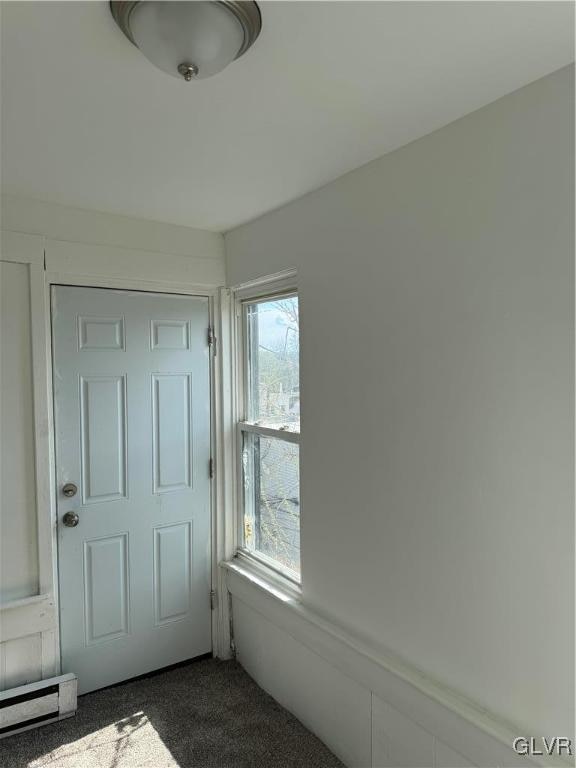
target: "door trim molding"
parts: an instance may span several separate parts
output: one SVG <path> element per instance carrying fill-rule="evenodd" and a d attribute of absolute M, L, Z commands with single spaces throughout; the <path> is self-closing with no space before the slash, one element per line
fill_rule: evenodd
<path fill-rule="evenodd" d="M 61 272 L 45 271 L 46 283 L 49 287 L 53 285 L 64 285 L 89 288 L 97 288 L 115 290 L 125 290 L 138 292 L 162 294 L 172 294 L 192 296 L 214 298 L 218 293 L 218 289 L 195 283 L 185 283 L 159 282 L 143 279 L 114 278 Z"/>

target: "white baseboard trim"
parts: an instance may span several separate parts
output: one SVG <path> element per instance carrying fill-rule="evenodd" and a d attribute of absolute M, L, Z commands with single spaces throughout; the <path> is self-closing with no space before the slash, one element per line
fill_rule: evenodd
<path fill-rule="evenodd" d="M 223 564 L 228 589 L 233 597 L 244 603 L 341 672 L 371 692 L 373 696 L 391 705 L 439 741 L 467 758 L 473 766 L 521 766 L 574 766 L 569 758 L 521 756 L 512 750 L 513 740 L 519 736 L 531 736 L 512 723 L 497 716 L 445 686 L 385 649 L 376 648 L 324 618 L 303 604 L 295 594 L 284 593 L 279 586 L 273 585 L 243 563 L 234 560 Z"/>

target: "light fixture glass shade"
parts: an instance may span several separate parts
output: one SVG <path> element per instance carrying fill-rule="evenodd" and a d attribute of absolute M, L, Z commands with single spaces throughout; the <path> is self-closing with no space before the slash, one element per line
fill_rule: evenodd
<path fill-rule="evenodd" d="M 184 76 L 184 67 L 188 67 L 195 80 L 209 77 L 221 71 L 237 57 L 244 43 L 244 29 L 236 16 L 222 3 L 207 1 L 181 2 L 148 0 L 134 4 L 129 17 L 129 26 L 131 37 L 139 49 L 155 66 L 176 77 Z"/>

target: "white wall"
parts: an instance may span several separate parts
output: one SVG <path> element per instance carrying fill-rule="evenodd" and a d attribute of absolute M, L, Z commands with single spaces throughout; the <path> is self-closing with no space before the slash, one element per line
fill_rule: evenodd
<path fill-rule="evenodd" d="M 2 200 L 2 251 L 0 256 L 1 476 L 0 537 L 0 690 L 54 675 L 59 668 L 57 594 L 52 558 L 54 522 L 52 515 L 53 477 L 51 462 L 51 436 L 49 370 L 49 318 L 46 310 L 48 282 L 66 282 L 152 290 L 209 291 L 224 283 L 223 236 L 214 233 L 5 196 Z"/>
<path fill-rule="evenodd" d="M 277 211 L 226 234 L 228 285 L 297 267 L 301 300 L 302 470 L 302 570 L 304 604 L 376 647 L 389 649 L 436 680 L 532 735 L 574 733 L 573 309 L 573 71 L 567 68 L 532 84 Z M 254 639 L 248 625 L 241 638 L 240 659 Z"/>

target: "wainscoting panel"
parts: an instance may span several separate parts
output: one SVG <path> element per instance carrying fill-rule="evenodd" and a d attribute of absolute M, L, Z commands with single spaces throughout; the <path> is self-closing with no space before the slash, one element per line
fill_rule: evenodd
<path fill-rule="evenodd" d="M 520 727 L 496 717 L 474 702 L 467 700 L 384 650 L 366 646 L 363 642 L 306 607 L 297 596 L 267 582 L 253 569 L 236 561 L 224 564 L 227 586 L 232 596 L 233 633 L 238 659 L 252 677 L 281 704 L 294 714 L 311 730 L 350 768 L 532 768 L 539 766 L 566 768 L 573 764 L 565 757 L 530 757 L 517 755 L 512 748 L 513 738 L 526 735 Z"/>
<path fill-rule="evenodd" d="M 294 714 L 332 750 L 346 765 L 368 767 L 370 762 L 370 692 L 328 664 L 324 660 L 275 626 L 243 602 L 235 600 L 233 606 L 234 628 L 239 661 L 262 688 L 272 695 L 279 703 Z"/>
<path fill-rule="evenodd" d="M 0 690 L 7 690 L 40 679 L 42 675 L 42 633 L 36 633 L 19 638 L 0 643 Z"/>
<path fill-rule="evenodd" d="M 372 741 L 373 765 L 388 768 L 400 767 L 407 768 L 417 768 L 434 765 L 434 737 L 422 728 L 389 704 L 373 694 L 372 701 Z"/>

